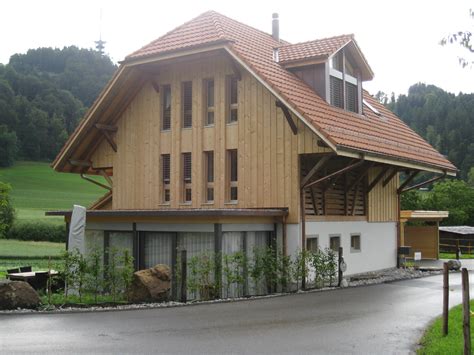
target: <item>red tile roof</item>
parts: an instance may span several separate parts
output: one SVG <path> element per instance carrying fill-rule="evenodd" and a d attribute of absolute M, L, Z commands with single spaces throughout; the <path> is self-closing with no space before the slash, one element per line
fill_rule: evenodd
<path fill-rule="evenodd" d="M 298 61 L 305 59 L 316 58 L 326 58 L 337 52 L 339 50 L 353 39 L 353 35 L 342 35 L 334 37 L 292 44 L 284 45 L 279 47 L 279 62 L 282 63 Z"/>
<path fill-rule="evenodd" d="M 332 106 L 316 94 L 314 90 L 278 63 L 273 60 L 273 49 L 282 45 L 268 34 L 213 11 L 209 11 L 186 23 L 128 56 L 127 61 L 173 51 L 225 41 L 229 42 L 231 52 L 246 64 L 264 81 L 283 98 L 290 107 L 306 119 L 325 139 L 340 149 L 360 151 L 423 164 L 453 171 L 457 168 L 451 163 L 397 117 L 381 105 L 366 92 L 364 94 L 365 99 L 382 113 L 383 118 L 375 114 L 369 109 L 365 108 L 364 115 L 355 114 Z M 293 46 L 285 44 L 281 47 L 288 57 L 299 55 L 313 55 L 319 50 L 327 54 L 352 37 L 348 35 L 320 41 L 308 42 Z"/>

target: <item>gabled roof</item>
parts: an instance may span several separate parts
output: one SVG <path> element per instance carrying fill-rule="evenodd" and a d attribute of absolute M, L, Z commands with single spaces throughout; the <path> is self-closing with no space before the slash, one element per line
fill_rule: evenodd
<path fill-rule="evenodd" d="M 333 37 L 309 41 L 293 44 L 284 45 L 279 47 L 279 62 L 282 63 L 298 61 L 303 59 L 318 58 L 327 58 L 334 54 L 352 40 L 354 39 L 353 34 L 347 34 Z"/>
<path fill-rule="evenodd" d="M 169 53 L 177 54 L 196 47 L 206 48 L 221 44 L 233 58 L 253 75 L 329 146 L 342 155 L 358 154 L 363 153 L 369 157 L 388 159 L 395 162 L 400 161 L 411 164 L 416 164 L 437 171 L 447 171 L 452 174 L 456 171 L 456 167 L 398 118 L 373 99 L 368 93 L 364 93 L 364 98 L 382 113 L 383 119 L 367 108 L 363 116 L 330 105 L 305 83 L 273 59 L 273 49 L 282 46 L 282 42 L 276 41 L 271 35 L 244 24 L 213 11 L 208 11 L 168 33 L 126 57 L 123 65 L 129 67 L 147 61 L 157 60 Z M 60 162 L 72 155 L 72 146 L 78 135 L 77 129 L 53 163 L 54 169 L 59 169 Z M 333 48 L 340 42 L 327 46 Z M 283 48 L 288 45 L 283 41 Z M 91 117 L 85 116 L 86 121 Z M 100 101 L 95 103 L 100 106 Z M 90 111 L 94 112 L 94 106 Z"/>

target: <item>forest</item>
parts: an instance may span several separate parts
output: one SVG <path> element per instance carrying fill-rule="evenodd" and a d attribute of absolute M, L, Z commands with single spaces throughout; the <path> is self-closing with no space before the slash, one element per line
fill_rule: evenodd
<path fill-rule="evenodd" d="M 5 65 L 0 64 L 0 166 L 11 166 L 15 160 L 51 161 L 55 156 L 88 108 L 115 71 L 116 67 L 109 58 L 96 51 L 69 46 L 62 49 L 45 48 L 31 49 L 25 54 L 16 54 L 11 57 L 9 63 Z"/>

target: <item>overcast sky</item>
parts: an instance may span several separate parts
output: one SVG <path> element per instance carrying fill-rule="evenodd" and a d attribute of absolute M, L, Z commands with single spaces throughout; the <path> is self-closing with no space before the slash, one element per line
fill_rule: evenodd
<path fill-rule="evenodd" d="M 7 0 L 2 1 L 0 23 L 0 63 L 7 63 L 13 53 L 25 53 L 29 48 L 46 47 L 61 47 L 71 45 L 88 48 L 92 47 L 102 31 L 102 39 L 106 41 L 106 51 L 116 63 L 128 54 L 179 25 L 206 11 L 211 9 L 267 32 L 271 32 L 271 16 L 274 11 L 280 14 L 280 37 L 292 43 L 347 33 L 353 33 L 375 74 L 374 81 L 363 84 L 373 93 L 381 90 L 387 93 L 405 93 L 412 84 L 419 82 L 436 85 L 453 93 L 474 93 L 474 69 L 461 69 L 458 63 L 458 55 L 467 54 L 453 46 L 443 47 L 439 45 L 440 39 L 451 32 L 461 30 L 474 30 L 474 20 L 469 18 L 469 9 L 474 8 L 474 1 L 461 0 L 447 1 L 404 0 L 386 1 L 355 0 L 323 1 L 277 0 L 271 1 L 247 0 L 229 1 L 221 0 L 195 1 L 95 0 L 69 1 L 61 0 Z"/>

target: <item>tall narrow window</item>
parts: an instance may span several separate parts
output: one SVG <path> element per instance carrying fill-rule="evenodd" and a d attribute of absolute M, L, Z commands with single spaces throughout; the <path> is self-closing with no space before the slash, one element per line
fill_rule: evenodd
<path fill-rule="evenodd" d="M 182 153 L 182 164 L 183 168 L 182 172 L 183 180 L 183 202 L 191 202 L 192 198 L 192 185 L 191 187 L 192 179 L 192 164 L 191 153 Z"/>
<path fill-rule="evenodd" d="M 205 80 L 204 84 L 205 94 L 205 107 L 206 107 L 204 115 L 205 119 L 205 123 L 204 121 L 205 126 L 213 125 L 214 123 L 214 80 L 210 79 L 206 80 Z"/>
<path fill-rule="evenodd" d="M 164 203 L 166 203 L 170 202 L 170 155 L 168 154 L 162 154 L 161 157 L 162 182 L 163 191 L 162 194 L 162 199 Z"/>
<path fill-rule="evenodd" d="M 228 108 L 227 119 L 227 123 L 232 123 L 238 121 L 238 79 L 234 76 L 229 76 L 227 79 L 227 99 L 228 103 L 227 104 Z"/>
<path fill-rule="evenodd" d="M 238 163 L 237 150 L 228 150 L 228 179 L 229 193 L 228 191 L 229 201 L 238 201 Z"/>
<path fill-rule="evenodd" d="M 206 151 L 208 152 L 204 152 L 205 162 L 205 179 L 206 183 L 205 188 L 205 194 L 207 202 L 213 202 L 214 200 L 214 152 L 212 151 Z"/>
<path fill-rule="evenodd" d="M 171 89 L 170 85 L 164 85 L 162 88 L 162 130 L 170 130 L 171 128 Z"/>
<path fill-rule="evenodd" d="M 193 82 L 189 81 L 188 82 L 184 82 L 182 85 L 182 113 L 183 121 L 182 119 L 183 128 L 191 128 L 192 126 L 192 83 Z"/>
<path fill-rule="evenodd" d="M 330 103 L 335 106 L 354 112 L 359 113 L 360 109 L 359 99 L 360 95 L 359 80 L 354 65 L 351 63 L 353 60 L 349 53 L 346 54 L 345 50 L 342 50 L 334 56 L 330 62 L 329 76 L 330 94 Z"/>

